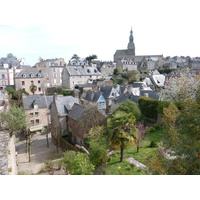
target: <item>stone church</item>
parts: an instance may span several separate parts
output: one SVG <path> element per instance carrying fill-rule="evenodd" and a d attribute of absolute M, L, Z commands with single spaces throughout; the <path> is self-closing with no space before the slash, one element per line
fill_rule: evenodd
<path fill-rule="evenodd" d="M 114 55 L 114 62 L 118 63 L 120 61 L 132 61 L 136 63 L 146 61 L 152 60 L 156 61 L 159 66 L 161 66 L 163 61 L 163 55 L 142 55 L 136 56 L 135 53 L 135 47 L 133 33 L 132 29 L 131 29 L 129 38 L 129 42 L 127 48 L 127 49 L 120 50 L 116 50 L 115 54 Z"/>

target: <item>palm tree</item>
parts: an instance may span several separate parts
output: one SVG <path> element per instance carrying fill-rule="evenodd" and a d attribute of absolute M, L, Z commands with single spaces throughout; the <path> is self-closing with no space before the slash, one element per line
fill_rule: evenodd
<path fill-rule="evenodd" d="M 120 162 L 123 162 L 124 150 L 128 145 L 135 144 L 136 136 L 135 137 L 136 132 L 136 128 L 134 124 L 135 120 L 136 120 L 134 115 L 131 113 L 128 114 L 122 111 L 116 111 L 112 116 L 108 118 L 108 129 L 110 133 L 110 138 L 111 146 L 116 147 L 120 147 L 121 153 Z"/>
<path fill-rule="evenodd" d="M 30 89 L 30 90 L 33 94 L 34 96 L 35 91 L 36 93 L 37 87 L 36 85 L 31 85 L 29 89 Z"/>

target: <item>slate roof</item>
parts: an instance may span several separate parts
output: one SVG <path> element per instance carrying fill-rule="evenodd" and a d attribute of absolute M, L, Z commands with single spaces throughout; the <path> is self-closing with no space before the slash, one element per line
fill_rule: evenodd
<path fill-rule="evenodd" d="M 156 100 L 159 100 L 160 94 L 160 93 L 156 91 L 146 90 L 140 90 L 140 96 L 145 96 L 145 93 L 148 93 L 149 97 Z"/>
<path fill-rule="evenodd" d="M 132 86 L 135 88 L 138 88 L 139 86 L 139 88 L 143 85 L 145 84 L 142 82 L 134 82 Z"/>
<path fill-rule="evenodd" d="M 43 94 L 27 95 L 23 94 L 22 98 L 23 104 L 23 106 L 25 110 L 29 110 L 34 108 L 34 104 L 38 104 L 38 108 L 46 108 L 50 109 L 50 106 L 53 101 L 53 96 L 46 96 L 46 100 L 45 97 Z"/>
<path fill-rule="evenodd" d="M 105 99 L 109 97 L 112 90 L 112 86 L 105 86 L 101 87 L 100 91 L 103 95 Z"/>
<path fill-rule="evenodd" d="M 66 68 L 69 74 L 73 76 L 85 76 L 96 75 L 100 76 L 101 74 L 96 67 L 90 67 L 74 66 L 66 66 Z"/>
<path fill-rule="evenodd" d="M 85 95 L 84 99 L 91 102 L 97 102 L 100 96 L 102 95 L 101 92 L 94 92 L 90 90 L 89 89 L 86 93 L 86 97 Z"/>
<path fill-rule="evenodd" d="M 69 112 L 68 117 L 76 121 L 80 121 L 79 120 L 85 109 L 85 107 L 81 105 L 75 103 L 73 106 L 71 111 Z"/>
<path fill-rule="evenodd" d="M 117 104 L 122 103 L 129 99 L 130 100 L 135 102 L 136 103 L 137 103 L 139 96 L 135 96 L 130 94 L 121 94 L 120 96 L 116 97 L 113 101 Z"/>
<path fill-rule="evenodd" d="M 20 66 L 20 62 L 15 58 L 1 58 L 0 61 L 1 64 L 9 64 L 10 66 L 11 67 L 16 66 Z"/>
<path fill-rule="evenodd" d="M 123 49 L 125 50 L 116 50 L 115 55 L 127 55 L 128 53 L 127 54 L 127 49 Z"/>
<path fill-rule="evenodd" d="M 73 97 L 74 96 L 57 96 L 55 103 L 56 101 L 57 112 L 58 110 L 58 115 L 62 116 L 66 116 L 72 108 L 75 103 L 78 104 L 79 104 L 79 100 L 78 99 Z"/>
<path fill-rule="evenodd" d="M 18 73 L 15 77 L 16 79 L 27 78 L 41 78 L 43 77 L 41 73 L 40 74 L 39 70 L 36 69 L 38 68 L 27 68 L 23 70 Z"/>

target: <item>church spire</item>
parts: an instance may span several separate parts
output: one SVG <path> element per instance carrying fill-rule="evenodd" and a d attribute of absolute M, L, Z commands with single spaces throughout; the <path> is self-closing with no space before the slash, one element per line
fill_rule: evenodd
<path fill-rule="evenodd" d="M 135 56 L 135 45 L 133 41 L 134 40 L 133 35 L 132 26 L 131 29 L 129 39 L 128 47 L 128 51 L 130 54 L 134 54 Z"/>

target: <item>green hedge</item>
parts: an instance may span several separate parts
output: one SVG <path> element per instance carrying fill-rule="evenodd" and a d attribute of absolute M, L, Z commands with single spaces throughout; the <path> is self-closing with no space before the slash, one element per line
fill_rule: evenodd
<path fill-rule="evenodd" d="M 156 120 L 158 115 L 159 114 L 163 114 L 163 108 L 165 108 L 169 106 L 170 102 L 166 101 L 160 101 L 152 99 L 148 97 L 140 97 L 138 100 L 138 102 L 141 112 L 145 117 Z"/>

